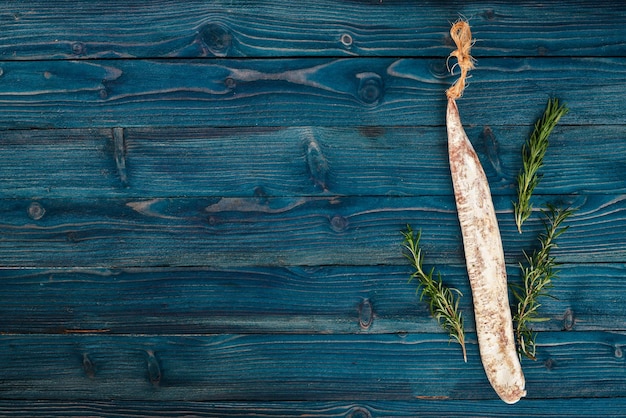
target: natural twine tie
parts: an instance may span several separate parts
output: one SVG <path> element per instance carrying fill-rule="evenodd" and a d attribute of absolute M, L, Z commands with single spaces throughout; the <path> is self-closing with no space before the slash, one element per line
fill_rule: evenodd
<path fill-rule="evenodd" d="M 469 70 L 474 69 L 474 59 L 471 57 L 470 52 L 473 42 L 469 24 L 465 20 L 460 20 L 451 27 L 450 34 L 456 45 L 457 49 L 451 53 L 449 57 L 455 57 L 458 62 L 454 65 L 459 67 L 461 71 L 460 77 L 446 92 L 448 98 L 456 99 L 461 97 L 466 84 L 466 80 Z"/>

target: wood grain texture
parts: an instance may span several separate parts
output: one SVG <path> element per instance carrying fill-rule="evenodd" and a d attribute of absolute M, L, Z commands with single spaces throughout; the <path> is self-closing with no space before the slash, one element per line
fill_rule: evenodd
<path fill-rule="evenodd" d="M 441 126 L 444 114 L 445 100 L 444 91 L 454 79 L 448 73 L 445 56 L 438 59 L 394 59 L 380 58 L 338 59 L 274 59 L 189 61 L 181 60 L 32 61 L 1 63 L 0 88 L 0 128 L 85 128 L 203 126 Z M 626 114 L 615 88 L 626 83 L 626 60 L 622 58 L 534 58 L 512 59 L 481 59 L 479 69 L 474 70 L 469 98 L 458 101 L 462 119 L 478 125 L 527 125 L 534 121 L 550 96 L 557 96 L 572 109 L 565 122 L 578 125 L 596 124 L 622 125 Z"/>
<path fill-rule="evenodd" d="M 445 132 L 439 127 L 382 127 L 202 128 L 123 129 L 120 134 L 124 142 L 124 182 L 117 167 L 114 136 L 111 129 L 23 130 L 4 131 L 0 144 L 0 194 L 13 198 L 31 198 L 112 197 L 116 196 L 165 198 L 181 196 L 218 196 L 227 197 L 258 196 L 318 196 L 330 193 L 341 195 L 394 196 L 451 195 L 452 191 L 447 156 Z M 597 194 L 626 193 L 626 131 L 623 126 L 560 126 L 552 134 L 543 172 L 544 179 L 536 190 L 536 194 Z M 478 126 L 467 130 L 487 174 L 493 195 L 510 195 L 516 186 L 516 177 L 521 166 L 521 146 L 530 134 L 531 126 Z"/>
<path fill-rule="evenodd" d="M 367 335 L 247 335 L 222 334 L 213 336 L 182 336 L 24 335 L 0 335 L 0 357 L 4 363 L 0 392 L 4 398 L 63 400 L 80 400 L 225 401 L 263 401 L 269 398 L 282 401 L 361 400 L 404 400 L 423 397 L 442 397 L 460 400 L 495 400 L 480 364 L 477 347 L 472 336 L 469 342 L 467 363 L 460 362 L 457 347 L 439 334 Z M 561 398 L 621 396 L 626 388 L 626 382 L 623 378 L 625 335 L 619 332 L 575 333 L 560 332 L 543 335 L 539 361 L 526 364 L 528 399 L 551 398 L 557 392 Z"/>
<path fill-rule="evenodd" d="M 0 416 L 344 416 L 353 418 L 399 416 L 573 416 L 622 416 L 625 407 L 626 253 L 626 113 L 624 106 L 626 78 L 625 3 L 600 4 L 588 0 L 533 2 L 482 1 L 409 3 L 398 0 L 289 2 L 285 1 L 80 1 L 2 1 L 0 17 Z M 537 325 L 539 362 L 523 361 L 530 396 L 512 407 L 500 402 L 491 390 L 479 362 L 469 292 L 446 155 L 444 90 L 452 83 L 445 61 L 452 48 L 448 25 L 461 15 L 468 17 L 477 41 L 472 51 L 478 60 L 465 96 L 458 101 L 462 121 L 486 171 L 495 200 L 511 281 L 519 280 L 518 263 L 543 228 L 536 212 L 519 235 L 513 222 L 512 203 L 521 147 L 551 96 L 571 108 L 554 133 L 534 205 L 570 205 L 578 209 L 554 254 L 562 265 L 550 299 L 543 299 L 539 314 L 550 319 Z M 462 290 L 470 357 L 467 365 L 416 295 L 407 261 L 402 257 L 401 234 L 407 223 L 421 230 L 427 266 L 442 272 L 444 281 Z"/>
<path fill-rule="evenodd" d="M 109 269 L 0 269 L 0 315 L 3 319 L 0 333 L 78 333 L 90 330 L 111 334 L 197 334 L 233 332 L 242 333 L 373 334 L 406 332 L 415 333 L 444 333 L 429 314 L 427 303 L 419 301 L 414 284 L 406 282 L 411 272 L 408 264 L 393 266 L 336 266 L 318 267 L 202 269 L 196 268 L 175 269 L 167 268 L 117 270 Z M 625 264 L 570 264 L 561 266 L 551 294 L 556 298 L 543 298 L 539 314 L 549 320 L 532 325 L 536 331 L 586 331 L 621 330 L 626 327 L 626 305 L 618 303 L 605 303 L 626 292 Z M 463 292 L 460 304 L 467 332 L 474 332 L 471 295 L 464 265 L 436 265 L 445 283 Z M 508 265 L 509 283 L 521 283 L 520 272 L 516 265 Z M 426 262 L 432 257 L 428 252 Z"/>
<path fill-rule="evenodd" d="M 450 51 L 449 22 L 463 15 L 470 20 L 478 41 L 474 49 L 476 56 L 573 56 L 624 55 L 625 42 L 621 34 L 626 8 L 622 2 L 602 5 L 592 1 L 573 1 L 568 4 L 568 13 L 563 13 L 562 3 L 557 1 L 541 2 L 525 1 L 513 3 L 504 1 L 406 3 L 401 1 L 369 1 L 357 2 L 324 0 L 313 3 L 300 1 L 188 1 L 184 3 L 168 0 L 153 1 L 149 4 L 139 1 L 110 1 L 105 3 L 81 2 L 79 7 L 66 2 L 37 0 L 26 2 L 8 2 L 2 13 L 3 32 L 0 38 L 0 57 L 5 60 L 107 58 L 320 56 L 446 56 Z"/>
<path fill-rule="evenodd" d="M 416 399 L 405 401 L 322 402 L 198 402 L 102 401 L 81 402 L 77 401 L 24 401 L 0 402 L 0 416 L 17 417 L 72 417 L 101 416 L 146 417 L 197 416 L 208 417 L 245 418 L 251 415 L 284 418 L 302 415 L 319 418 L 342 417 L 356 418 L 365 417 L 440 417 L 443 410 L 454 416 L 475 417 L 479 418 L 506 416 L 514 414 L 527 417 L 543 417 L 548 409 L 552 417 L 591 416 L 598 412 L 598 405 L 602 404 L 602 416 L 607 417 L 622 417 L 626 404 L 626 399 L 621 397 L 602 399 L 582 398 L 564 399 L 526 400 L 513 406 L 506 405 L 496 400 L 490 401 L 484 400 Z"/>
<path fill-rule="evenodd" d="M 424 230 L 424 242 L 431 251 L 434 263 L 463 263 L 459 226 L 451 197 L 380 198 L 327 196 L 288 198 L 238 198 L 107 200 L 0 200 L 3 218 L 0 222 L 0 265 L 14 267 L 66 267 L 245 266 L 384 265 L 403 262 L 399 249 L 401 241 L 400 231 L 409 223 Z M 575 206 L 579 210 L 570 219 L 571 231 L 560 239 L 560 247 L 553 253 L 564 263 L 597 262 L 623 262 L 626 251 L 624 240 L 626 202 L 623 196 L 591 195 L 572 199 L 559 196 L 547 199 L 554 204 Z M 543 229 L 539 215 L 527 222 L 527 234 L 518 235 L 513 221 L 510 196 L 495 199 L 507 261 L 521 260 L 521 249 L 534 248 L 536 234 Z M 28 211 L 32 204 L 35 213 L 45 211 L 39 220 Z"/>

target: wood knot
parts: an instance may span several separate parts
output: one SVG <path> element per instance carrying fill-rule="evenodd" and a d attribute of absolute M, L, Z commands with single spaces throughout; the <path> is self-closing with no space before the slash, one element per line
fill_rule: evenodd
<path fill-rule="evenodd" d="M 363 73 L 357 74 L 357 78 L 359 79 L 358 94 L 359 99 L 364 103 L 368 105 L 373 105 L 379 102 L 382 98 L 384 94 L 384 85 L 382 77 L 375 73 L 366 72 L 368 73 Z"/>
<path fill-rule="evenodd" d="M 29 217 L 34 220 L 40 220 L 44 216 L 46 212 L 45 209 L 40 203 L 36 202 L 32 202 L 29 206 L 27 212 Z"/>
<path fill-rule="evenodd" d="M 355 407 L 351 409 L 347 415 L 347 418 L 371 418 L 372 416 L 370 412 L 366 409 L 362 407 Z"/>
<path fill-rule="evenodd" d="M 76 42 L 71 45 L 72 54 L 77 55 L 84 55 L 86 52 L 86 46 L 84 43 L 80 42 Z"/>
<path fill-rule="evenodd" d="M 225 86 L 229 89 L 231 90 L 236 88 L 237 83 L 235 79 L 232 77 L 226 77 L 224 81 Z"/>
<path fill-rule="evenodd" d="M 337 232 L 341 232 L 345 231 L 348 226 L 348 220 L 344 217 L 340 215 L 334 215 L 330 220 L 330 224 L 333 231 Z"/>
<path fill-rule="evenodd" d="M 255 186 L 253 193 L 259 204 L 264 205 L 270 204 L 269 203 L 269 199 L 270 197 L 266 191 L 262 186 L 257 186 L 256 188 Z"/>
<path fill-rule="evenodd" d="M 495 11 L 492 9 L 488 9 L 483 12 L 483 16 L 485 20 L 490 21 L 491 21 L 495 20 L 497 16 Z"/>
<path fill-rule="evenodd" d="M 547 370 L 551 371 L 552 370 L 556 367 L 556 361 L 551 358 L 548 358 L 548 359 L 544 361 L 544 366 L 545 366 Z"/>
<path fill-rule="evenodd" d="M 86 353 L 83 354 L 82 365 L 85 374 L 88 378 L 92 379 L 94 378 L 96 373 L 96 369 L 94 364 L 90 358 Z"/>
<path fill-rule="evenodd" d="M 155 355 L 155 353 L 151 350 L 147 351 L 148 356 L 147 361 L 147 368 L 148 378 L 152 385 L 157 386 L 159 385 L 162 378 L 162 374 L 160 366 L 158 360 Z"/>
<path fill-rule="evenodd" d="M 125 187 L 128 187 L 128 177 L 126 163 L 126 142 L 124 132 L 124 128 L 116 127 L 112 131 L 114 150 L 114 157 L 117 169 L 121 184 Z"/>
<path fill-rule="evenodd" d="M 499 143 L 491 127 L 489 126 L 484 126 L 482 131 L 479 137 L 481 141 L 484 145 L 486 154 L 492 166 L 498 175 L 498 176 L 502 176 L 502 171 L 500 159 Z"/>
<path fill-rule="evenodd" d="M 365 330 L 369 329 L 373 321 L 373 317 L 374 317 L 372 304 L 368 298 L 364 298 L 360 304 L 359 309 L 359 323 L 361 330 Z"/>
<path fill-rule="evenodd" d="M 441 60 L 434 60 L 428 63 L 428 67 L 430 74 L 437 79 L 443 79 L 448 77 L 450 69 L 448 68 L 447 61 Z"/>
<path fill-rule="evenodd" d="M 227 55 L 232 45 L 232 35 L 229 29 L 220 23 L 209 23 L 201 30 L 200 35 L 201 39 L 208 49 L 213 55 L 222 57 Z"/>
<path fill-rule="evenodd" d="M 576 321 L 574 313 L 571 309 L 568 308 L 564 313 L 563 318 L 563 330 L 567 331 L 571 331 L 574 327 Z"/>
<path fill-rule="evenodd" d="M 316 186 L 320 187 L 325 192 L 328 188 L 328 182 L 329 166 L 327 161 L 318 142 L 315 138 L 312 131 L 307 130 L 307 141 L 305 145 L 305 155 L 308 173 Z"/>
<path fill-rule="evenodd" d="M 353 39 L 351 35 L 347 33 L 345 33 L 341 36 L 340 40 L 343 45 L 347 48 L 351 47 L 353 43 Z"/>
<path fill-rule="evenodd" d="M 366 138 L 374 139 L 379 138 L 385 135 L 386 129 L 385 131 L 385 127 L 377 125 L 378 126 L 362 126 L 358 128 L 359 131 L 362 136 Z"/>

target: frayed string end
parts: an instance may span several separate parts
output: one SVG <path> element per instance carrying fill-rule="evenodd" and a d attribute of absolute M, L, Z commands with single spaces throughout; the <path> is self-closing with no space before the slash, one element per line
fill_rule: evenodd
<path fill-rule="evenodd" d="M 462 96 L 464 90 L 466 85 L 466 81 L 469 71 L 474 68 L 474 60 L 470 54 L 471 48 L 474 42 L 471 33 L 469 24 L 464 20 L 458 20 L 452 27 L 450 31 L 451 36 L 456 45 L 457 49 L 450 54 L 449 58 L 454 57 L 458 62 L 454 65 L 459 67 L 461 72 L 459 79 L 445 92 L 448 98 L 456 99 Z"/>

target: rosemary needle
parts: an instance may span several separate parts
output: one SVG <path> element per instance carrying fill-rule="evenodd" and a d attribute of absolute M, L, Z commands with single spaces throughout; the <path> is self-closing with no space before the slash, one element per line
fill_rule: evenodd
<path fill-rule="evenodd" d="M 421 292 L 420 301 L 426 298 L 429 304 L 430 312 L 432 316 L 436 319 L 444 330 L 448 332 L 451 338 L 458 342 L 461 346 L 465 363 L 467 360 L 463 322 L 461 313 L 459 310 L 459 300 L 462 295 L 458 289 L 446 287 L 442 282 L 440 273 L 436 279 L 433 278 L 434 268 L 427 273 L 423 269 L 423 254 L 419 243 L 421 236 L 421 230 L 415 234 L 408 224 L 406 232 L 402 232 L 404 239 L 404 247 L 409 251 L 405 255 L 415 270 L 413 274 L 409 277 L 409 282 L 415 279 L 420 283 L 416 291 Z"/>
<path fill-rule="evenodd" d="M 540 176 L 537 174 L 539 169 L 543 166 L 543 160 L 549 144 L 548 138 L 554 128 L 562 117 L 568 112 L 568 108 L 563 105 L 560 106 L 557 99 L 550 99 L 541 119 L 536 122 L 532 133 L 529 139 L 523 146 L 522 150 L 523 168 L 521 169 L 517 179 L 518 189 L 518 200 L 514 204 L 515 218 L 518 230 L 521 234 L 523 222 L 532 214 L 532 205 L 530 201 L 533 192 L 540 180 Z"/>
<path fill-rule="evenodd" d="M 548 292 L 552 285 L 552 281 L 557 275 L 555 258 L 550 255 L 552 249 L 556 247 L 556 239 L 569 228 L 560 226 L 574 211 L 568 209 L 559 209 L 549 206 L 548 211 L 543 211 L 546 216 L 544 233 L 539 235 L 540 247 L 529 256 L 525 251 L 526 265 L 520 263 L 523 279 L 523 285 L 511 285 L 512 292 L 517 302 L 517 312 L 513 318 L 515 325 L 515 333 L 520 359 L 522 355 L 534 360 L 536 359 L 536 335 L 530 327 L 532 323 L 548 321 L 548 318 L 538 317 L 538 309 L 541 305 L 538 300 L 542 296 L 552 297 Z"/>

